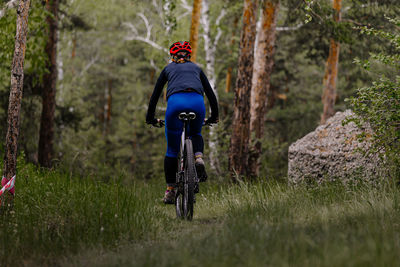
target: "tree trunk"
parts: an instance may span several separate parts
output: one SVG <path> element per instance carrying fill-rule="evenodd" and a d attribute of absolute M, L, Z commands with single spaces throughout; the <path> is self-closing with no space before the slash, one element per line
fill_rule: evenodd
<path fill-rule="evenodd" d="M 231 57 L 233 53 L 232 48 L 234 46 L 235 42 L 236 30 L 239 19 L 240 18 L 235 18 L 234 21 L 233 25 L 233 29 L 230 44 L 231 44 L 229 52 L 229 57 Z M 230 92 L 232 75 L 232 70 L 233 70 L 231 66 L 229 66 L 227 71 L 226 78 L 225 88 L 225 92 L 228 93 Z"/>
<path fill-rule="evenodd" d="M 231 85 L 232 73 L 232 67 L 228 67 L 227 73 L 226 75 L 225 92 L 228 93 L 230 92 Z"/>
<path fill-rule="evenodd" d="M 72 42 L 72 46 L 71 59 L 74 59 L 76 55 L 77 38 L 76 36 L 77 36 L 76 32 L 73 33 Z"/>
<path fill-rule="evenodd" d="M 206 64 L 206 72 L 211 86 L 217 99 L 218 99 L 218 92 L 216 86 L 216 78 L 217 76 L 215 72 L 215 59 L 216 49 L 218 45 L 222 31 L 220 26 L 220 22 L 222 18 L 225 14 L 225 9 L 222 10 L 220 16 L 216 19 L 215 24 L 217 29 L 217 33 L 214 40 L 212 40 L 211 32 L 210 27 L 212 23 L 209 15 L 210 5 L 209 0 L 203 0 L 203 7 L 201 21 L 203 32 L 204 45 Z M 210 151 L 209 158 L 210 166 L 217 174 L 220 173 L 219 161 L 217 153 L 218 145 L 217 135 L 215 128 L 211 127 L 210 130 L 210 136 L 209 145 Z"/>
<path fill-rule="evenodd" d="M 260 19 L 261 23 L 257 38 L 257 47 L 255 53 L 251 98 L 250 124 L 251 152 L 249 158 L 249 165 L 250 175 L 254 177 L 259 175 L 260 164 L 259 160 L 261 153 L 261 140 L 264 134 L 264 121 L 267 110 L 267 102 L 271 95 L 270 84 L 270 79 L 274 62 L 273 57 L 275 49 L 274 49 L 276 37 L 276 22 L 279 6 L 279 0 L 263 0 L 262 14 Z"/>
<path fill-rule="evenodd" d="M 191 60 L 196 63 L 197 50 L 198 44 L 198 35 L 200 19 L 201 9 L 201 4 L 202 0 L 194 0 L 192 14 L 192 19 L 190 31 L 190 41 L 192 49 Z"/>
<path fill-rule="evenodd" d="M 4 176 L 2 183 L 9 182 L 16 174 L 17 155 L 20 117 L 20 112 L 23 89 L 24 69 L 24 60 L 26 48 L 26 42 L 28 26 L 28 19 L 30 0 L 21 0 L 18 7 L 17 16 L 17 22 L 14 54 L 13 58 L 11 74 L 11 84 L 9 100 L 7 123 L 8 125 L 6 136 L 4 160 Z"/>
<path fill-rule="evenodd" d="M 258 0 L 245 0 L 244 5 L 243 26 L 240 43 L 240 53 L 238 67 L 238 73 L 236 83 L 233 124 L 232 126 L 233 130 L 231 138 L 229 161 L 229 167 L 231 171 L 237 175 L 243 175 L 247 173 L 247 169 L 248 157 L 250 121 L 249 119 L 250 107 L 250 101 L 252 81 L 254 57 L 254 49 L 256 33 L 256 15 L 258 4 Z"/>
<path fill-rule="evenodd" d="M 110 126 L 111 118 L 112 100 L 112 80 L 110 79 L 108 79 L 107 83 L 107 87 L 105 91 L 105 101 L 106 99 L 104 110 L 104 115 L 105 119 L 104 124 L 104 135 L 108 135 Z"/>
<path fill-rule="evenodd" d="M 47 16 L 46 20 L 48 24 L 48 40 L 46 46 L 46 53 L 48 57 L 47 70 L 49 71 L 44 76 L 43 81 L 42 104 L 42 110 L 40 130 L 39 148 L 38 157 L 39 163 L 41 166 L 50 168 L 53 155 L 54 127 L 54 121 L 56 101 L 55 97 L 57 77 L 57 41 L 58 19 L 58 14 L 59 0 L 46 0 L 46 9 L 51 14 Z"/>
<path fill-rule="evenodd" d="M 339 54 L 340 44 L 335 40 L 331 37 L 330 43 L 330 47 L 328 59 L 327 58 L 325 73 L 323 81 L 324 88 L 322 98 L 323 106 L 323 112 L 321 116 L 321 124 L 324 124 L 327 120 L 329 118 L 334 115 L 334 108 L 336 97 L 336 87 L 338 70 L 339 58 Z M 333 7 L 335 12 L 334 17 L 335 22 L 341 22 L 341 0 L 333 0 Z"/>

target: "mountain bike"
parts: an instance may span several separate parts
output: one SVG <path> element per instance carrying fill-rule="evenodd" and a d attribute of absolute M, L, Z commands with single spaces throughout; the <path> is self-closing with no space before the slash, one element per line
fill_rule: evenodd
<path fill-rule="evenodd" d="M 178 117 L 183 123 L 182 135 L 181 136 L 180 151 L 178 161 L 178 167 L 176 175 L 177 190 L 175 200 L 176 214 L 178 218 L 185 219 L 190 221 L 193 217 L 195 198 L 195 194 L 199 192 L 199 178 L 198 178 L 195 166 L 195 159 L 192 142 L 188 135 L 190 121 L 196 119 L 196 114 L 193 112 L 181 112 Z M 165 123 L 163 120 L 158 120 L 158 127 L 163 127 Z M 205 126 L 213 126 L 209 123 L 204 123 Z"/>
<path fill-rule="evenodd" d="M 181 137 L 180 153 L 178 162 L 177 183 L 177 190 L 175 203 L 176 209 L 176 213 L 177 217 L 183 219 L 192 220 L 193 216 L 193 212 L 195 199 L 195 193 L 199 192 L 199 179 L 198 179 L 195 167 L 195 159 L 193 149 L 192 141 L 187 134 L 190 121 L 196 119 L 196 114 L 193 112 L 183 112 L 178 115 L 179 119 L 183 121 L 183 129 Z"/>

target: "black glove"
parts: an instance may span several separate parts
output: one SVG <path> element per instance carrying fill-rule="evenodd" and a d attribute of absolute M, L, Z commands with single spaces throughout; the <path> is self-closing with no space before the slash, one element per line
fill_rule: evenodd
<path fill-rule="evenodd" d="M 219 122 L 219 119 L 214 117 L 209 117 L 211 118 L 206 119 L 204 123 L 206 125 L 215 124 Z"/>
<path fill-rule="evenodd" d="M 164 122 L 163 120 L 153 118 L 153 119 L 146 121 L 147 124 L 150 124 L 154 126 L 155 127 L 159 127 L 157 128 L 163 127 L 165 123 Z"/>
<path fill-rule="evenodd" d="M 146 123 L 149 124 L 153 125 L 157 123 L 159 121 L 157 119 L 154 118 L 146 120 Z"/>

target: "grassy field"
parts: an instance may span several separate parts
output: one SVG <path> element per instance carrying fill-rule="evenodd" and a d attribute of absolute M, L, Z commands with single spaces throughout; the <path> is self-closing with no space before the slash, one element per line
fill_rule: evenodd
<path fill-rule="evenodd" d="M 192 223 L 175 219 L 174 207 L 160 204 L 160 199 L 163 188 L 161 182 L 124 184 L 118 181 L 105 184 L 88 179 L 73 178 L 53 172 L 39 172 L 33 166 L 27 165 L 20 170 L 17 182 L 17 195 L 13 211 L 3 211 L 0 223 L 1 265 L 122 266 L 323 266 L 400 266 L 400 236 L 399 189 L 387 183 L 378 187 L 362 185 L 347 187 L 337 184 L 292 187 L 276 182 L 263 182 L 237 185 L 208 183 L 202 186 L 195 209 L 195 217 Z"/>

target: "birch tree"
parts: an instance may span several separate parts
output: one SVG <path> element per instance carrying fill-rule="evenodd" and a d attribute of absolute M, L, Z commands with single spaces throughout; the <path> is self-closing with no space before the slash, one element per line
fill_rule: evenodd
<path fill-rule="evenodd" d="M 262 7 L 262 13 L 260 19 L 260 24 L 257 35 L 257 40 L 255 52 L 254 67 L 253 74 L 250 111 L 250 129 L 251 137 L 250 144 L 252 145 L 249 160 L 249 168 L 251 176 L 256 176 L 259 174 L 260 164 L 259 160 L 261 153 L 261 139 L 264 134 L 264 121 L 267 110 L 267 102 L 271 95 L 270 86 L 270 79 L 273 67 L 274 61 L 273 59 L 276 36 L 276 22 L 279 6 L 279 0 L 263 0 Z"/>
<path fill-rule="evenodd" d="M 247 169 L 249 146 L 249 138 L 250 122 L 249 118 L 250 108 L 250 99 L 252 83 L 254 56 L 254 49 L 256 33 L 256 15 L 258 4 L 258 0 L 245 0 L 244 2 L 243 25 L 240 42 L 240 53 L 238 67 L 238 73 L 236 83 L 236 87 L 234 107 L 234 111 L 231 140 L 229 159 L 229 169 L 237 175 L 243 175 L 247 173 Z"/>
<path fill-rule="evenodd" d="M 202 0 L 194 0 L 193 4 L 192 15 L 191 25 L 190 32 L 190 43 L 192 48 L 191 61 L 196 62 L 197 51 L 198 45 L 198 36 L 200 20 Z"/>
<path fill-rule="evenodd" d="M 4 160 L 4 174 L 2 181 L 2 186 L 11 183 L 12 187 L 9 188 L 9 192 L 13 194 L 13 183 L 12 178 L 16 176 L 17 153 L 20 122 L 20 112 L 23 89 L 24 69 L 24 62 L 26 47 L 26 42 L 28 27 L 28 17 L 30 4 L 30 0 L 21 0 L 18 7 L 17 16 L 17 28 L 16 32 L 14 56 L 13 56 L 11 76 L 11 84 L 9 100 L 7 123 L 8 126 L 6 136 Z"/>
<path fill-rule="evenodd" d="M 337 93 L 336 89 L 337 77 L 338 73 L 339 55 L 340 43 L 333 38 L 330 38 L 330 44 L 329 55 L 326 64 L 325 73 L 323 81 L 323 93 L 322 98 L 323 106 L 323 112 L 321 118 L 321 124 L 325 123 L 327 119 L 334 115 L 334 107 Z M 342 0 L 333 0 L 333 5 L 334 13 L 333 17 L 335 22 L 337 23 L 341 21 L 341 14 Z"/>
<path fill-rule="evenodd" d="M 204 47 L 206 63 L 206 71 L 210 84 L 213 89 L 214 93 L 218 100 L 218 92 L 216 86 L 216 78 L 215 65 L 216 51 L 219 42 L 222 35 L 222 30 L 220 26 L 222 18 L 224 17 L 226 13 L 225 8 L 222 9 L 219 15 L 215 20 L 215 24 L 217 28 L 217 31 L 214 38 L 213 38 L 211 33 L 210 26 L 212 23 L 209 12 L 210 10 L 210 4 L 209 0 L 203 0 L 202 15 L 200 20 L 203 31 L 202 36 L 204 40 Z M 219 161 L 217 155 L 218 141 L 216 140 L 217 136 L 216 135 L 215 128 L 211 127 L 210 132 L 210 139 L 209 143 L 210 151 L 210 165 L 212 169 L 218 172 L 220 171 L 219 165 Z"/>
<path fill-rule="evenodd" d="M 42 107 L 42 111 L 40 129 L 38 158 L 40 166 L 51 167 L 51 163 L 53 155 L 54 129 L 54 122 L 56 102 L 55 93 L 56 95 L 57 71 L 58 73 L 57 64 L 57 46 L 58 18 L 59 0 L 46 0 L 46 8 L 49 13 L 46 19 L 48 26 L 48 39 L 45 50 L 48 57 L 47 69 L 48 71 L 43 78 Z"/>

